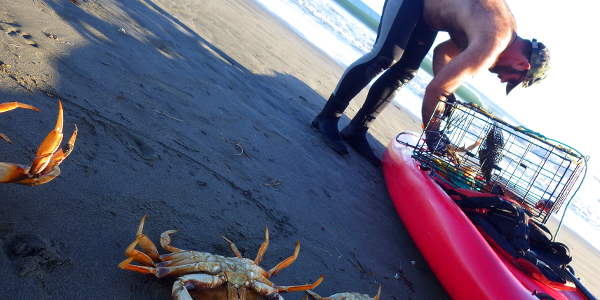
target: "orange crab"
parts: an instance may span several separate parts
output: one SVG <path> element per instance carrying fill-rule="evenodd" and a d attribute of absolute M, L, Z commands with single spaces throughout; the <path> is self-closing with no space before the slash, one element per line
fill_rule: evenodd
<path fill-rule="evenodd" d="M 475 148 L 481 144 L 481 139 L 480 139 L 473 144 L 467 147 L 464 146 L 460 147 L 450 144 L 447 145 L 447 154 L 446 154 L 448 158 L 453 164 L 458 165 L 460 164 L 462 160 L 457 152 L 461 152 L 464 153 L 469 151 Z"/>
<path fill-rule="evenodd" d="M 266 271 L 258 265 L 261 261 L 269 243 L 268 228 L 266 227 L 265 240 L 259 250 L 255 260 L 243 258 L 234 243 L 222 236 L 229 245 L 236 257 L 226 257 L 205 252 L 189 251 L 176 248 L 170 245 L 170 235 L 178 230 L 171 230 L 161 233 L 160 245 L 169 253 L 159 256 L 156 246 L 142 231 L 146 215 L 144 216 L 137 230 L 136 240 L 126 249 L 125 254 L 128 258 L 117 266 L 120 268 L 145 274 L 154 275 L 159 278 L 172 275 L 181 275 L 174 284 L 172 290 L 172 297 L 176 300 L 199 299 L 232 300 L 248 300 L 263 299 L 274 300 L 278 299 L 283 300 L 279 293 L 283 293 L 313 289 L 322 282 L 323 274 L 315 283 L 297 286 L 277 286 L 268 279 L 295 261 L 299 251 L 299 242 L 297 243 L 294 255 L 286 259 L 270 270 Z M 139 244 L 143 252 L 134 248 Z M 142 265 L 131 265 L 132 260 Z"/>
<path fill-rule="evenodd" d="M 38 149 L 36 156 L 31 166 L 27 166 L 4 162 L 0 162 L 0 183 L 13 183 L 33 186 L 43 184 L 49 182 L 60 174 L 60 170 L 58 166 L 70 153 L 73 149 L 77 133 L 77 126 L 75 129 L 67 145 L 59 149 L 63 136 L 63 108 L 59 99 L 59 110 L 58 119 L 54 130 L 49 133 Z M 38 109 L 30 105 L 17 102 L 8 102 L 0 104 L 0 114 L 18 108 L 24 108 L 39 111 Z M 4 134 L 0 133 L 0 137 L 10 143 L 12 142 Z"/>

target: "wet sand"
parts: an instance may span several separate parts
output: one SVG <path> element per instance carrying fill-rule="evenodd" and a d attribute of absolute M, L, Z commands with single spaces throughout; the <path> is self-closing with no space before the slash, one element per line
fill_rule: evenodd
<path fill-rule="evenodd" d="M 17 101 L 33 105 L 42 112 L 20 109 L 1 114 L 1 132 L 10 137 L 14 144 L 0 143 L 1 161 L 30 164 L 42 139 L 55 127 L 59 98 L 65 107 L 65 137 L 71 136 L 75 123 L 80 130 L 74 151 L 61 166 L 61 176 L 40 187 L 0 184 L 0 250 L 0 294 L 2 299 L 169 299 L 174 278 L 157 278 L 117 268 L 128 245 L 135 240 L 136 229 L 142 217 L 147 215 L 144 231 L 156 244 L 162 231 L 177 229 L 172 243 L 175 247 L 233 256 L 219 233 L 234 241 L 244 257 L 254 258 L 264 239 L 265 226 L 269 227 L 270 243 L 261 265 L 268 269 L 291 255 L 298 240 L 302 248 L 296 261 L 271 279 L 278 285 L 297 285 L 315 281 L 324 273 L 325 279 L 315 292 L 325 296 L 338 292 L 357 292 L 375 295 L 379 284 L 383 285 L 381 299 L 450 299 L 421 256 L 401 222 L 389 198 L 380 168 L 374 167 L 353 151 L 344 157 L 333 152 L 309 126 L 333 90 L 344 69 L 307 42 L 256 3 L 247 0 L 113 1 L 83 0 L 0 1 L 0 102 Z M 373 125 L 371 141 L 379 156 L 398 131 L 420 131 L 420 120 L 390 105 Z M 600 255 L 574 235 L 561 235 L 570 240 L 574 255 L 585 253 L 574 264 L 592 291 L 598 293 L 596 266 Z M 367 94 L 363 91 L 346 111 L 340 126 L 347 124 Z M 303 292 L 284 295 L 285 299 L 301 299 Z"/>

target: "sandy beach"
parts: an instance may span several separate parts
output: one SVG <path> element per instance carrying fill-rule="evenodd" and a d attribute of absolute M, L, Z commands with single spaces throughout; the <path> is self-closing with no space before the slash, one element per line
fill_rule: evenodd
<path fill-rule="evenodd" d="M 272 278 L 277 285 L 299 285 L 315 281 L 324 273 L 325 279 L 314 291 L 324 297 L 339 292 L 359 292 L 374 296 L 381 283 L 383 300 L 450 299 L 429 268 L 403 226 L 388 196 L 382 172 L 353 151 L 344 157 L 333 152 L 309 125 L 333 90 L 344 69 L 252 0 L 36 0 L 18 1 L 0 0 L 0 102 L 16 101 L 36 106 L 40 112 L 20 108 L 0 115 L 0 131 L 12 139 L 12 145 L 0 140 L 1 161 L 30 165 L 42 140 L 55 127 L 59 98 L 64 106 L 66 140 L 78 126 L 78 136 L 73 153 L 61 165 L 62 174 L 48 184 L 32 187 L 10 184 L 0 184 L 0 266 L 0 299 L 169 299 L 174 277 L 157 278 L 117 268 L 128 245 L 135 240 L 137 227 L 143 216 L 147 215 L 144 231 L 157 245 L 162 231 L 176 229 L 172 244 L 179 248 L 233 256 L 221 234 L 234 242 L 244 257 L 254 259 L 268 227 L 271 241 L 261 264 L 267 270 L 293 254 L 297 240 L 301 246 L 297 260 Z M 600 296 L 600 253 L 565 228 L 559 239 L 571 246 L 574 269 L 593 293 Z M 420 130 L 420 120 L 391 105 L 375 122 L 370 141 L 379 155 L 398 132 Z M 367 94 L 365 90 L 352 103 L 340 123 L 347 124 Z M 301 299 L 305 293 L 284 294 L 285 299 Z"/>

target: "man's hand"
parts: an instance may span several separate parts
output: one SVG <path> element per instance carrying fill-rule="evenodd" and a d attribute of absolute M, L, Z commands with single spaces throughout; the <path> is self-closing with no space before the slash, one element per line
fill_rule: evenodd
<path fill-rule="evenodd" d="M 444 112 L 437 106 L 438 102 L 445 99 L 444 95 L 448 95 L 456 91 L 466 80 L 471 78 L 482 71 L 487 70 L 492 67 L 502 52 L 506 47 L 510 41 L 513 33 L 512 29 L 507 27 L 499 32 L 494 32 L 492 41 L 489 35 L 481 33 L 469 39 L 468 46 L 457 55 L 453 56 L 456 49 L 452 47 L 456 45 L 451 42 L 444 42 L 444 47 L 436 48 L 439 53 L 434 64 L 434 77 L 428 85 L 423 98 L 422 115 L 422 121 L 432 120 L 427 124 L 427 130 L 439 130 L 439 119 L 431 117 L 435 115 L 440 115 Z"/>
<path fill-rule="evenodd" d="M 456 98 L 453 92 L 452 94 L 451 94 L 447 96 L 446 95 L 446 100 L 444 112 L 442 116 L 442 119 L 448 118 L 450 116 L 452 108 L 456 102 Z"/>

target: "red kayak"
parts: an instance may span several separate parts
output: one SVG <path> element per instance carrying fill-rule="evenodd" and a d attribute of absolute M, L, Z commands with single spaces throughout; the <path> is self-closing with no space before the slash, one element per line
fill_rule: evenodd
<path fill-rule="evenodd" d="M 432 176 L 432 168 L 413 157 L 413 152 L 417 144 L 423 144 L 418 133 L 401 133 L 387 148 L 383 157 L 383 171 L 390 196 L 403 223 L 432 270 L 453 300 L 491 299 L 495 300 L 546 299 L 596 299 L 580 286 L 579 282 L 555 283 L 550 284 L 536 279 L 488 243 L 482 234 L 456 203 L 436 181 Z"/>

